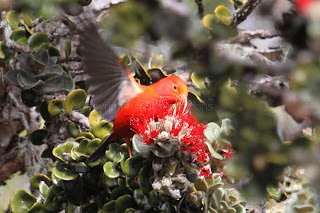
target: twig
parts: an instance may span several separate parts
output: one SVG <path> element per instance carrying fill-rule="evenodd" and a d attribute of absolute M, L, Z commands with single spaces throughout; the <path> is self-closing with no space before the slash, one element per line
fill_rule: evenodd
<path fill-rule="evenodd" d="M 263 38 L 263 39 L 267 38 L 271 38 L 279 36 L 279 32 L 278 32 L 274 30 L 269 31 L 265 30 L 258 30 L 254 31 L 250 30 L 241 30 L 236 37 L 234 37 L 229 41 L 232 43 L 239 43 L 243 45 L 245 44 L 249 44 L 252 39 L 255 38 Z"/>
<path fill-rule="evenodd" d="M 255 8 L 262 0 L 248 0 L 248 1 L 235 11 L 233 15 L 231 21 L 232 19 L 232 26 L 235 27 L 237 26 L 245 20 L 251 13 Z"/>
<path fill-rule="evenodd" d="M 195 0 L 196 5 L 197 3 L 198 9 L 198 14 L 201 19 L 204 15 L 204 7 L 202 1 L 203 0 Z"/>

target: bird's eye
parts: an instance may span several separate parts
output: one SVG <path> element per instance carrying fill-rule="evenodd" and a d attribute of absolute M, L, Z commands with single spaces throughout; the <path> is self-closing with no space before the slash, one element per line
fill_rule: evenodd
<path fill-rule="evenodd" d="M 177 85 L 174 85 L 174 89 L 177 89 Z"/>

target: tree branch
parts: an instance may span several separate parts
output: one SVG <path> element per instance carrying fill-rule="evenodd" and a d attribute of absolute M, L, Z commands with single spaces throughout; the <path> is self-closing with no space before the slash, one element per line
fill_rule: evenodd
<path fill-rule="evenodd" d="M 237 26 L 245 20 L 251 13 L 262 0 L 248 0 L 248 1 L 235 11 L 231 19 L 232 21 L 232 26 L 235 27 Z"/>
<path fill-rule="evenodd" d="M 204 7 L 202 1 L 203 0 L 195 0 L 196 5 L 197 3 L 198 9 L 198 15 L 201 19 L 204 15 Z"/>

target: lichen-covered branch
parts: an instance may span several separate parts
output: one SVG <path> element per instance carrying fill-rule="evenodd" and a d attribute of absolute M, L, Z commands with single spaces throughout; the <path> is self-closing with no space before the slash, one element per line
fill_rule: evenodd
<path fill-rule="evenodd" d="M 256 7 L 262 0 L 248 0 L 248 1 L 235 11 L 233 15 L 231 21 L 232 19 L 232 26 L 235 27 L 237 26 L 247 18 Z"/>

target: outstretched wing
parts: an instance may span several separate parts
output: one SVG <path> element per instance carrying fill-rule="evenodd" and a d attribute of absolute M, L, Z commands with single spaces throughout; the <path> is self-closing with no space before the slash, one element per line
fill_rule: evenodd
<path fill-rule="evenodd" d="M 81 31 L 80 40 L 82 48 L 81 53 L 84 61 L 85 71 L 89 76 L 88 82 L 91 85 L 89 89 L 89 94 L 92 95 L 92 101 L 96 110 L 101 113 L 103 119 L 109 122 L 110 121 L 114 120 L 116 114 L 119 108 L 128 101 L 142 91 L 140 85 L 135 81 L 130 72 L 121 67 L 118 61 L 118 58 L 111 47 L 105 43 L 98 32 L 97 28 L 94 23 L 85 23 Z"/>

